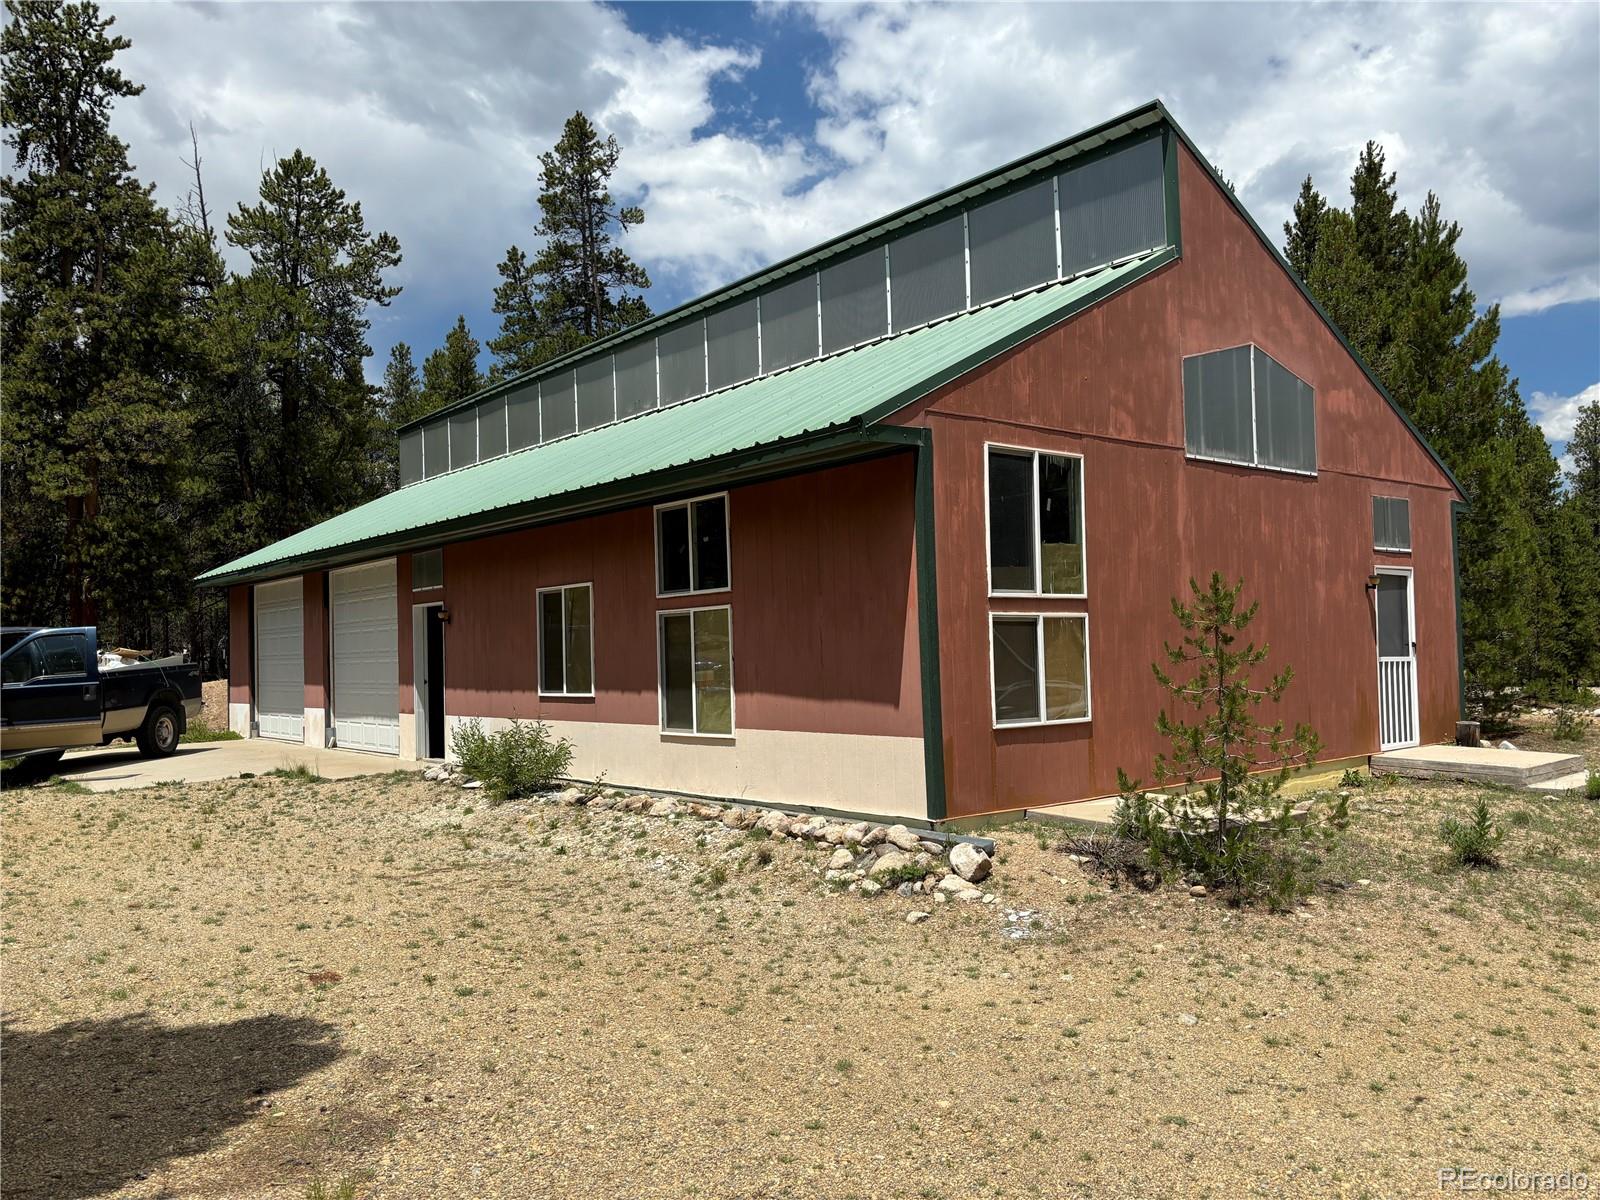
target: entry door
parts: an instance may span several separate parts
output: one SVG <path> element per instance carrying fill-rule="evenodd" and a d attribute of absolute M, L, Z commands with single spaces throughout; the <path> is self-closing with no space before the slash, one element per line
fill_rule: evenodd
<path fill-rule="evenodd" d="M 417 757 L 424 759 L 442 759 L 444 755 L 444 669 L 442 604 L 413 605 L 413 668 Z"/>
<path fill-rule="evenodd" d="M 256 586 L 256 679 L 255 696 L 258 733 L 263 737 L 302 742 L 304 738 L 304 670 L 302 610 L 303 588 L 301 577 Z"/>
<path fill-rule="evenodd" d="M 1380 749 L 1384 751 L 1417 745 L 1419 741 L 1418 726 L 1417 673 L 1412 576 L 1409 571 L 1379 569 L 1376 599 L 1380 737 Z"/>
<path fill-rule="evenodd" d="M 395 562 L 387 561 L 331 573 L 332 648 L 333 652 L 333 724 L 338 748 L 361 749 L 397 754 L 399 749 L 398 684 L 398 609 Z"/>

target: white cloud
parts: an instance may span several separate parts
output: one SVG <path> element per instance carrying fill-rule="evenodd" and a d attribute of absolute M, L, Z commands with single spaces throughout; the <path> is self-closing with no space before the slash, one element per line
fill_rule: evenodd
<path fill-rule="evenodd" d="M 119 30 L 135 39 L 124 69 L 149 88 L 116 115 L 141 171 L 171 204 L 183 195 L 190 119 L 200 132 L 209 195 L 227 206 L 253 195 L 262 165 L 300 145 L 363 205 L 370 224 L 401 238 L 406 292 L 383 322 L 445 325 L 464 309 L 484 335 L 495 266 L 509 243 L 531 241 L 538 156 L 574 109 L 585 109 L 625 145 L 617 191 L 643 197 L 649 219 L 628 240 L 657 281 L 659 302 L 675 302 L 1159 95 L 1224 171 L 1267 231 L 1277 231 L 1306 172 L 1337 200 L 1364 140 L 1383 140 L 1410 208 L 1432 187 L 1465 230 L 1463 245 L 1480 300 L 1503 299 L 1510 314 L 1600 294 L 1600 15 L 1595 5 L 1490 7 L 1253 5 L 821 6 L 786 11 L 784 19 L 813 21 L 827 49 L 805 68 L 812 109 L 779 129 L 718 121 L 717 87 L 761 69 L 762 48 L 729 40 L 642 37 L 618 10 L 582 4 L 132 5 L 118 10 Z"/>
<path fill-rule="evenodd" d="M 1594 383 L 1575 395 L 1562 396 L 1536 391 L 1527 399 L 1528 412 L 1550 441 L 1557 444 L 1564 443 L 1573 436 L 1581 408 L 1600 404 L 1600 383 Z"/>

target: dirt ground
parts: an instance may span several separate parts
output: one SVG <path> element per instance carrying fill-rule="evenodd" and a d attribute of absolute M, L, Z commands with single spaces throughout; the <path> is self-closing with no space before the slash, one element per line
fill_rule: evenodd
<path fill-rule="evenodd" d="M 1355 793 L 1356 824 L 1327 868 L 1336 884 L 1293 916 L 1236 911 L 1175 886 L 1152 893 L 1112 889 L 1065 858 L 1052 831 L 1000 829 L 994 905 L 831 893 L 818 874 L 828 848 L 761 840 L 714 825 L 524 803 L 488 808 L 471 793 L 398 775 L 329 783 L 262 778 L 97 796 L 59 786 L 8 790 L 3 796 L 3 1190 L 5 1197 L 911 1197 L 1400 1196 L 1437 1194 L 1441 1167 L 1600 1174 L 1600 944 L 1600 815 L 1592 802 L 1527 793 L 1487 792 L 1506 833 L 1503 871 L 1467 873 L 1443 861 L 1436 824 L 1486 793 L 1454 785 L 1372 785 Z M 916 906 L 935 910 L 923 925 L 904 921 Z"/>

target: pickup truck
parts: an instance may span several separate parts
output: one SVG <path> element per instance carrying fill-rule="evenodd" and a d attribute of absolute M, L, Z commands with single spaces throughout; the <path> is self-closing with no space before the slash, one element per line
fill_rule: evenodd
<path fill-rule="evenodd" d="M 166 661 L 162 663 L 102 666 L 95 627 L 55 628 L 7 628 L 0 629 L 0 758 L 27 757 L 36 765 L 49 765 L 70 748 L 107 744 L 116 740 L 135 741 L 143 757 L 161 757 L 173 754 L 190 718 L 198 716 L 202 706 L 199 664 Z"/>

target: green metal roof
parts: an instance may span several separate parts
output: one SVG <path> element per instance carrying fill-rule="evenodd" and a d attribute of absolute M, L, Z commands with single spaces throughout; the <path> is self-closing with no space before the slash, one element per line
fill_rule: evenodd
<path fill-rule="evenodd" d="M 540 516 L 580 510 L 584 494 L 625 480 L 640 479 L 765 448 L 804 449 L 827 435 L 851 428 L 861 429 L 1050 326 L 1095 303 L 1172 259 L 1171 249 L 1152 252 L 1129 261 L 712 394 L 412 484 L 200 575 L 201 584 L 240 582 L 360 557 L 363 552 L 429 545 L 433 535 L 468 536 L 506 524 L 533 524 Z"/>

